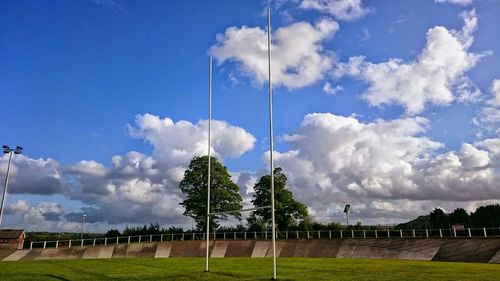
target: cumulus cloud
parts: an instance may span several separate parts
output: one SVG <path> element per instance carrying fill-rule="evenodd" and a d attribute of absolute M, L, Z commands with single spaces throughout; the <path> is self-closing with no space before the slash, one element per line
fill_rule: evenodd
<path fill-rule="evenodd" d="M 307 10 L 315 10 L 320 12 L 329 14 L 333 16 L 339 20 L 345 20 L 349 21 L 358 19 L 363 17 L 374 9 L 371 8 L 363 7 L 363 4 L 361 0 L 302 0 L 300 4 L 299 3 L 299 8 Z"/>
<path fill-rule="evenodd" d="M 436 3 L 449 3 L 463 5 L 465 6 L 473 3 L 473 0 L 435 0 Z"/>
<path fill-rule="evenodd" d="M 426 129 L 428 121 L 420 117 L 405 118 L 390 121 L 380 120 L 370 123 L 362 123 L 352 117 L 345 117 L 324 113 L 306 115 L 297 133 L 283 137 L 293 148 L 289 151 L 276 153 L 276 166 L 282 166 L 289 179 L 290 186 L 296 197 L 306 203 L 318 217 L 339 215 L 344 202 L 355 205 L 360 217 L 385 219 L 412 218 L 415 214 L 430 211 L 439 204 L 452 208 L 454 201 L 456 206 L 469 206 L 473 203 L 500 198 L 498 164 L 498 139 L 492 139 L 473 144 L 464 143 L 459 150 L 439 153 L 444 145 L 422 136 Z"/>
<path fill-rule="evenodd" d="M 323 87 L 323 91 L 329 95 L 335 95 L 339 92 L 344 90 L 344 87 L 340 85 L 334 86 L 336 87 L 332 86 L 329 82 L 326 82 Z"/>
<path fill-rule="evenodd" d="M 11 165 L 8 192 L 14 194 L 39 194 L 46 195 L 67 193 L 68 189 L 61 180 L 61 168 L 58 162 L 52 159 L 32 159 L 22 154 L 13 156 Z M 8 162 L 8 154 L 4 154 L 0 159 L 0 177 L 4 179 L 7 168 Z"/>
<path fill-rule="evenodd" d="M 479 131 L 478 135 L 481 136 L 487 134 L 500 135 L 500 79 L 496 79 L 492 81 L 491 92 L 492 98 L 488 100 L 481 108 L 477 114 L 477 116 L 473 118 L 472 123 L 479 127 Z"/>
<path fill-rule="evenodd" d="M 176 122 L 168 118 L 163 119 L 152 114 L 136 115 L 135 125 L 128 125 L 128 132 L 133 137 L 143 139 L 153 146 L 153 152 L 150 156 L 133 150 L 123 155 L 115 155 L 112 159 L 113 167 L 106 168 L 101 164 L 94 161 L 82 161 L 68 168 L 66 172 L 75 180 L 73 186 L 79 187 L 70 197 L 75 200 L 81 200 L 86 206 L 83 210 L 92 222 L 102 221 L 110 224 L 129 223 L 143 223 L 147 221 L 167 221 L 171 223 L 186 223 L 187 219 L 182 214 L 184 210 L 179 204 L 183 199 L 183 194 L 178 190 L 178 185 L 192 157 L 207 154 L 208 128 L 208 122 L 203 120 L 194 124 L 183 120 Z M 212 125 L 212 145 L 213 153 L 221 160 L 231 157 L 239 157 L 254 147 L 255 139 L 251 134 L 239 127 L 233 126 L 223 121 L 213 120 Z M 66 218 L 71 221 L 77 221 L 80 213 L 69 213 Z"/>
<path fill-rule="evenodd" d="M 461 31 L 449 30 L 442 26 L 436 26 L 427 31 L 427 42 L 425 47 L 414 61 L 406 62 L 400 59 L 393 59 L 380 63 L 367 62 L 365 57 L 361 56 L 351 57 L 347 63 L 339 64 L 335 72 L 336 77 L 348 75 L 361 80 L 369 85 L 367 90 L 363 93 L 363 97 L 370 105 L 377 106 L 385 104 L 397 104 L 403 106 L 410 115 L 422 112 L 426 104 L 443 105 L 448 105 L 457 98 L 461 101 L 466 102 L 477 101 L 480 92 L 464 74 L 476 65 L 479 60 L 487 54 L 467 52 L 473 42 L 472 32 L 477 28 L 477 18 L 474 10 L 461 14 L 465 23 Z M 453 94 L 457 91 L 458 98 Z"/>
<path fill-rule="evenodd" d="M 334 55 L 324 50 L 321 42 L 332 37 L 339 28 L 338 22 L 328 19 L 322 19 L 314 25 L 306 22 L 299 22 L 276 30 L 273 35 L 272 54 L 272 83 L 277 86 L 284 86 L 290 89 L 301 88 L 312 84 L 321 79 L 327 71 L 331 69 Z M 258 27 L 230 27 L 222 34 L 216 36 L 217 43 L 211 47 L 209 51 L 221 64 L 227 61 L 236 62 L 247 76 L 251 77 L 258 85 L 268 81 L 267 40 L 267 31 Z"/>

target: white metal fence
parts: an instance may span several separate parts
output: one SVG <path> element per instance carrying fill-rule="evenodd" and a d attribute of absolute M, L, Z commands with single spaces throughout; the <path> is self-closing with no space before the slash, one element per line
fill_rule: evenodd
<path fill-rule="evenodd" d="M 500 228 L 472 228 L 458 229 L 452 228 L 450 229 L 418 229 L 404 230 L 400 229 L 350 230 L 325 230 L 303 231 L 276 231 L 276 239 L 376 239 L 419 238 L 477 238 L 500 237 Z M 149 235 L 127 236 L 99 238 L 81 239 L 46 241 L 29 241 L 29 249 L 38 248 L 44 248 L 79 247 L 105 245 L 103 246 L 122 244 L 153 242 L 175 241 L 180 240 L 205 240 L 205 233 L 193 232 L 192 233 L 158 234 Z M 215 240 L 246 240 L 251 239 L 260 240 L 271 239 L 272 235 L 270 231 L 258 232 L 247 232 L 214 232 L 210 234 L 210 239 Z"/>

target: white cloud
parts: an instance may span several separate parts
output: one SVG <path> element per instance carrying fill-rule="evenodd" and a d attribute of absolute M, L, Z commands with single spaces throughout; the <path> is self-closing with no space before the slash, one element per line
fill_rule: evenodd
<path fill-rule="evenodd" d="M 313 25 L 306 22 L 298 22 L 286 27 L 282 27 L 276 30 L 273 35 L 272 56 L 272 80 L 274 85 L 287 87 L 289 89 L 301 88 L 312 84 L 321 79 L 327 71 L 331 69 L 334 56 L 323 49 L 321 42 L 332 37 L 340 27 L 334 20 L 324 19 Z M 248 27 L 244 26 L 240 28 L 236 27 L 228 27 L 224 34 L 218 34 L 216 38 L 217 43 L 210 48 L 209 52 L 221 63 L 228 61 L 233 61 L 239 64 L 245 74 L 252 78 L 258 84 L 262 84 L 268 80 L 267 39 L 267 32 L 259 27 Z"/>
<path fill-rule="evenodd" d="M 416 114 L 423 111 L 426 104 L 447 105 L 456 99 L 452 91 L 457 90 L 460 100 L 464 102 L 477 101 L 479 93 L 477 89 L 465 75 L 485 54 L 479 54 L 467 52 L 473 42 L 472 32 L 477 28 L 477 18 L 474 10 L 462 14 L 465 23 L 461 31 L 448 30 L 440 25 L 427 30 L 427 44 L 415 61 L 405 62 L 400 59 L 391 59 L 387 62 L 377 63 L 367 62 L 364 56 L 351 57 L 348 63 L 341 63 L 335 71 L 337 77 L 349 75 L 366 82 L 370 87 L 363 93 L 363 97 L 370 105 L 377 106 L 385 104 L 397 104 L 403 106 L 408 114 Z"/>
<path fill-rule="evenodd" d="M 344 87 L 340 85 L 338 85 L 334 87 L 328 82 L 326 82 L 323 87 L 323 91 L 328 94 L 331 95 L 335 95 L 339 92 L 344 90 Z"/>
<path fill-rule="evenodd" d="M 61 182 L 61 168 L 58 162 L 52 159 L 32 159 L 22 154 L 13 156 L 11 165 L 8 192 L 14 194 L 42 194 L 47 195 L 64 193 L 68 191 L 67 187 Z M 4 178 L 7 169 L 8 161 L 8 154 L 5 154 L 0 157 L 0 178 Z"/>
<path fill-rule="evenodd" d="M 350 203 L 358 209 L 358 217 L 367 220 L 378 218 L 379 220 L 408 219 L 431 210 L 440 204 L 449 208 L 454 208 L 500 198 L 500 191 L 497 184 L 500 180 L 497 166 L 500 156 L 496 151 L 499 139 L 492 139 L 474 144 L 463 144 L 458 151 L 451 151 L 440 154 L 437 150 L 442 149 L 443 145 L 420 135 L 425 132 L 427 120 L 419 117 L 400 119 L 389 121 L 379 120 L 372 123 L 362 123 L 352 117 L 344 117 L 326 113 L 324 114 L 308 114 L 295 134 L 284 138 L 293 148 L 289 151 L 276 154 L 276 166 L 283 167 L 291 188 L 297 198 L 307 204 L 318 217 L 336 216 L 340 214 L 344 203 Z"/>
<path fill-rule="evenodd" d="M 316 10 L 320 12 L 327 13 L 333 16 L 339 20 L 355 20 L 363 17 L 374 9 L 363 7 L 362 0 L 302 0 L 298 8 L 309 10 Z"/>
<path fill-rule="evenodd" d="M 473 3 L 473 0 L 435 0 L 436 3 L 449 3 L 463 5 L 465 6 Z"/>
<path fill-rule="evenodd" d="M 171 119 L 167 118 L 161 119 L 157 116 L 149 114 L 145 114 L 136 116 L 136 127 L 129 126 L 129 132 L 131 136 L 147 140 L 154 148 L 153 156 L 155 160 L 161 163 L 168 161 L 170 165 L 186 164 L 194 155 L 200 155 L 207 154 L 208 150 L 207 146 L 208 138 L 208 121 L 204 120 L 194 124 L 187 121 L 179 121 L 174 123 Z M 214 154 L 223 158 L 240 156 L 254 147 L 255 138 L 243 129 L 229 124 L 223 121 L 212 120 L 212 149 Z"/>
<path fill-rule="evenodd" d="M 494 79 L 492 83 L 491 89 L 492 97 L 493 95 L 492 99 L 488 101 L 488 105 L 489 103 L 490 105 L 500 107 L 500 79 Z"/>
<path fill-rule="evenodd" d="M 476 117 L 473 118 L 472 123 L 478 126 L 479 131 L 478 135 L 481 136 L 487 134 L 500 135 L 500 79 L 496 79 L 492 81 L 491 91 L 492 97 L 488 100 L 478 112 Z"/>

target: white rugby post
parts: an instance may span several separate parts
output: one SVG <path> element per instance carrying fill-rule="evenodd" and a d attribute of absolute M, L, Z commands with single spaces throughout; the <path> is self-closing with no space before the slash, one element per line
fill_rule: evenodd
<path fill-rule="evenodd" d="M 272 239 L 273 261 L 273 275 L 272 279 L 275 280 L 277 279 L 276 264 L 276 234 L 275 219 L 274 184 L 274 173 L 273 150 L 273 129 L 272 106 L 273 108 L 272 99 L 272 94 L 271 55 L 271 10 L 272 9 L 268 8 L 268 15 L 267 20 L 268 26 L 267 30 L 268 40 L 268 82 L 269 104 L 269 122 L 270 144 L 270 165 L 271 187 L 271 201 L 272 223 Z"/>
<path fill-rule="evenodd" d="M 211 122 L 212 116 L 211 118 L 212 112 L 212 56 L 210 56 L 209 61 L 209 107 L 208 130 L 208 169 L 207 192 L 207 206 L 206 229 L 206 259 L 205 272 L 209 271 L 209 230 L 210 222 L 209 224 L 210 216 L 210 203 L 211 173 Z"/>

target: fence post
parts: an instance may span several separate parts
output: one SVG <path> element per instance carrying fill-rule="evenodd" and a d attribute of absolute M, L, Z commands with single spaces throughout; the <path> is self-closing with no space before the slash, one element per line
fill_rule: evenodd
<path fill-rule="evenodd" d="M 107 236 L 104 241 L 104 246 L 107 246 L 107 238 L 108 240 Z"/>
<path fill-rule="evenodd" d="M 213 234 L 213 238 L 214 236 L 213 240 L 216 240 L 216 232 L 214 230 Z"/>
<path fill-rule="evenodd" d="M 428 230 L 427 229 L 425 230 L 426 234 L 426 238 L 429 238 Z"/>
<path fill-rule="evenodd" d="M 116 244 L 119 244 L 119 237 L 116 237 Z"/>
<path fill-rule="evenodd" d="M 265 238 L 267 241 L 267 229 L 265 232 Z"/>
<path fill-rule="evenodd" d="M 95 247 L 96 242 L 96 238 L 94 238 L 93 241 L 93 247 Z"/>
<path fill-rule="evenodd" d="M 307 239 L 309 239 L 310 238 L 309 231 L 307 231 Z"/>
<path fill-rule="evenodd" d="M 43 248 L 44 249 L 46 249 L 46 241 L 44 241 Z"/>
<path fill-rule="evenodd" d="M 390 231 L 391 230 L 387 229 L 387 237 L 390 238 Z"/>
<path fill-rule="evenodd" d="M 254 239 L 257 239 L 257 235 L 255 230 L 254 235 Z"/>
<path fill-rule="evenodd" d="M 244 234 L 244 238 L 246 241 L 247 237 L 247 234 L 245 230 Z"/>
<path fill-rule="evenodd" d="M 342 240 L 343 236 L 343 232 L 344 231 L 340 230 L 340 237 Z"/>
<path fill-rule="evenodd" d="M 226 234 L 227 233 L 223 232 L 223 240 L 227 239 L 226 238 Z"/>
<path fill-rule="evenodd" d="M 288 230 L 286 230 L 285 234 L 286 232 L 286 240 L 288 240 Z"/>
<path fill-rule="evenodd" d="M 139 235 L 138 243 L 141 243 L 141 235 Z"/>
<path fill-rule="evenodd" d="M 319 231 L 318 229 L 318 239 L 321 239 L 320 229 Z"/>
<path fill-rule="evenodd" d="M 333 238 L 332 237 L 331 230 L 329 230 L 329 239 Z"/>
<path fill-rule="evenodd" d="M 488 237 L 487 236 L 486 228 L 484 226 L 483 229 L 484 237 Z"/>
<path fill-rule="evenodd" d="M 366 238 L 366 232 L 367 231 L 363 230 L 363 238 Z"/>
<path fill-rule="evenodd" d="M 354 231 L 355 230 L 351 229 L 351 237 L 354 238 Z"/>
<path fill-rule="evenodd" d="M 71 244 L 73 243 L 71 243 L 72 241 L 73 240 L 69 240 L 69 242 L 68 247 L 71 248 Z"/>
<path fill-rule="evenodd" d="M 297 229 L 296 234 L 296 239 L 299 239 L 299 233 Z"/>
<path fill-rule="evenodd" d="M 456 230 L 453 226 L 453 233 L 455 239 L 457 237 Z"/>
<path fill-rule="evenodd" d="M 182 235 L 182 239 L 180 240 L 184 241 L 185 239 L 185 234 L 183 231 Z"/>
<path fill-rule="evenodd" d="M 443 237 L 441 228 L 439 228 L 439 232 L 440 238 L 444 238 Z"/>
<path fill-rule="evenodd" d="M 152 242 L 152 235 L 150 235 L 150 242 Z M 193 238 L 193 240 L 194 240 L 194 239 Z"/>
<path fill-rule="evenodd" d="M 32 250 L 33 244 L 32 240 L 30 243 L 30 250 Z"/>
<path fill-rule="evenodd" d="M 56 240 L 56 245 L 55 247 L 57 250 L 58 246 L 58 240 Z"/>
<path fill-rule="evenodd" d="M 375 238 L 378 238 L 378 233 L 376 228 L 375 231 Z"/>
<path fill-rule="evenodd" d="M 401 228 L 400 231 L 400 238 L 403 238 L 403 233 Z"/>
<path fill-rule="evenodd" d="M 412 229 L 412 234 L 413 238 L 416 238 L 415 229 Z"/>
<path fill-rule="evenodd" d="M 237 237 L 236 232 L 233 232 L 234 239 L 238 238 Z"/>
<path fill-rule="evenodd" d="M 82 239 L 81 242 L 81 247 L 83 247 L 84 243 L 84 239 Z"/>
<path fill-rule="evenodd" d="M 468 228 L 468 233 L 470 239 L 471 236 L 471 230 L 472 229 Z"/>
<path fill-rule="evenodd" d="M 160 236 L 160 242 L 163 242 L 163 232 Z M 203 238 L 203 240 L 204 240 L 204 239 Z"/>

